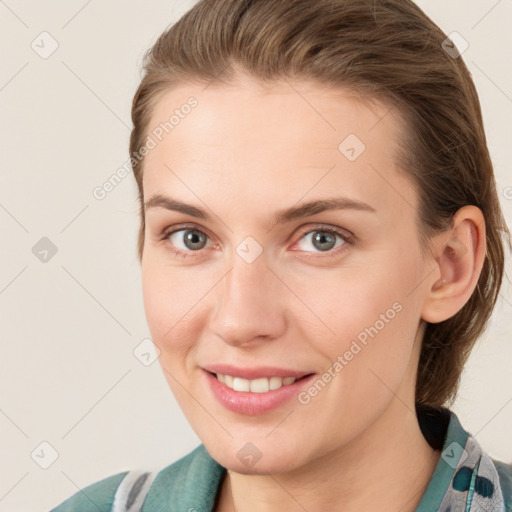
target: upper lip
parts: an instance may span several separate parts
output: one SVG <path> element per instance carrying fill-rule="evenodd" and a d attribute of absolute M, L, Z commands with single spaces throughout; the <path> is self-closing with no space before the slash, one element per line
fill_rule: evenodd
<path fill-rule="evenodd" d="M 252 380 L 259 378 L 282 377 L 280 378 L 291 377 L 300 378 L 304 376 L 312 373 L 312 372 L 290 369 L 280 368 L 267 366 L 263 367 L 237 367 L 225 364 L 215 364 L 213 365 L 203 366 L 203 369 L 211 373 L 228 375 L 245 379 Z"/>

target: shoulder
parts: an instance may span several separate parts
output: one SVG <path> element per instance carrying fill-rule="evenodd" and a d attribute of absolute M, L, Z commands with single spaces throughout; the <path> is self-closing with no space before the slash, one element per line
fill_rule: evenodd
<path fill-rule="evenodd" d="M 167 510 L 171 502 L 179 510 L 188 504 L 183 510 L 189 510 L 192 498 L 196 504 L 211 506 L 214 500 L 225 469 L 216 462 L 207 451 L 202 443 L 188 454 L 163 469 L 151 474 L 150 488 L 145 490 L 147 494 L 144 501 L 142 494 L 142 489 L 138 489 L 144 504 L 144 510 L 155 510 L 162 511 Z M 49 512 L 80 512 L 84 510 L 93 510 L 97 512 L 111 512 L 115 503 L 122 505 L 129 495 L 132 488 L 141 472 L 137 471 L 125 471 L 111 476 L 92 484 L 76 493 Z"/>
<path fill-rule="evenodd" d="M 80 490 L 55 508 L 49 512 L 76 512 L 84 510 L 94 510 L 97 512 L 110 512 L 113 504 L 116 492 L 121 482 L 128 472 L 121 472 L 94 483 Z"/>
<path fill-rule="evenodd" d="M 505 463 L 499 460 L 491 459 L 498 473 L 503 496 L 504 499 L 506 512 L 512 512 L 512 463 Z"/>
<path fill-rule="evenodd" d="M 194 508 L 198 509 L 211 510 L 226 469 L 215 461 L 208 452 L 202 443 L 190 453 L 160 471 L 156 477 L 149 491 L 143 508 L 143 512 L 155 510 L 160 511 L 168 510 L 169 503 L 173 505 L 175 510 L 189 510 Z"/>

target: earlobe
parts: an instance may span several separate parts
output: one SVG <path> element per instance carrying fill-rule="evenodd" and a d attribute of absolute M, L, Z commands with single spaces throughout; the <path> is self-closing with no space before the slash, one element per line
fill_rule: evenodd
<path fill-rule="evenodd" d="M 464 306 L 471 296 L 478 282 L 485 258 L 486 242 L 485 220 L 480 209 L 475 206 L 469 205 L 458 210 L 455 214 L 451 228 L 438 237 L 433 247 L 434 263 L 437 267 L 437 273 L 431 272 L 435 277 L 426 284 L 427 288 L 422 313 L 422 319 L 431 323 L 437 323 L 445 320 L 453 316 Z"/>

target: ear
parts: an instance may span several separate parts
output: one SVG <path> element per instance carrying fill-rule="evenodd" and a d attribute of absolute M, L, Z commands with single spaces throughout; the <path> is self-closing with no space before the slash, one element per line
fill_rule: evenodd
<path fill-rule="evenodd" d="M 422 319 L 431 323 L 437 323 L 445 320 L 455 315 L 464 306 L 471 296 L 477 284 L 484 263 L 486 251 L 486 235 L 485 220 L 481 210 L 475 206 L 469 205 L 459 209 L 454 216 L 451 228 L 433 239 L 432 250 L 433 261 L 436 268 L 431 274 L 422 311 Z"/>

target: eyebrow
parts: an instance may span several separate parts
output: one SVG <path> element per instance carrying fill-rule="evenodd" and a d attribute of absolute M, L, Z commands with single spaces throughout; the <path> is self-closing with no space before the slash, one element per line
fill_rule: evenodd
<path fill-rule="evenodd" d="M 272 224 L 284 224 L 305 217 L 314 215 L 329 210 L 351 209 L 360 211 L 377 212 L 374 208 L 363 202 L 343 197 L 337 197 L 335 198 L 323 199 L 301 204 L 290 208 L 278 211 L 272 218 Z M 145 210 L 157 207 L 161 207 L 168 210 L 180 212 L 204 220 L 211 220 L 211 217 L 207 211 L 199 207 L 180 202 L 170 197 L 157 194 L 150 198 L 144 205 Z"/>

